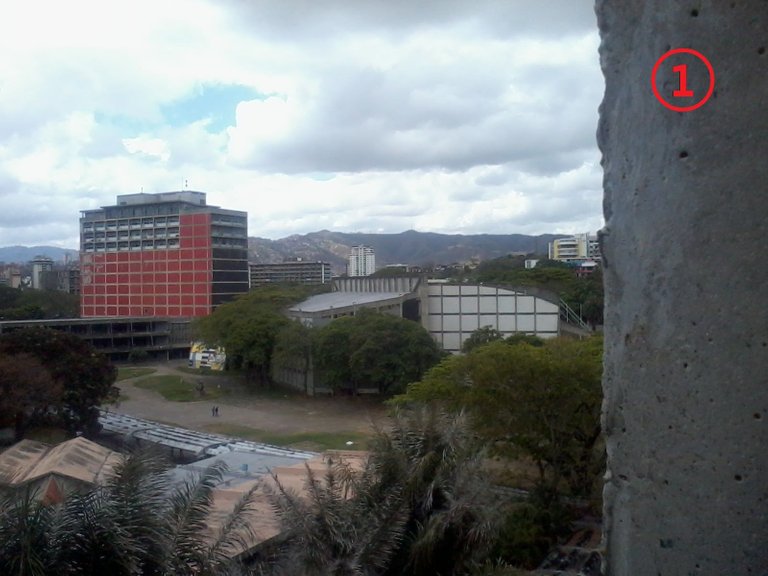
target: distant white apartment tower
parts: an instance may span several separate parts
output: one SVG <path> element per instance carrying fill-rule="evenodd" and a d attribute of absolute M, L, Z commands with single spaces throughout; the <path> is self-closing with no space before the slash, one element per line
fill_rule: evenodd
<path fill-rule="evenodd" d="M 348 276 L 352 277 L 359 276 L 369 276 L 375 272 L 375 255 L 372 247 L 361 245 L 352 247 L 349 257 L 348 270 Z"/>
<path fill-rule="evenodd" d="M 584 233 L 569 237 L 555 240 L 549 244 L 548 256 L 550 260 L 569 261 L 601 260 L 597 236 L 589 233 Z"/>
<path fill-rule="evenodd" d="M 43 273 L 53 270 L 53 261 L 51 258 L 44 256 L 36 256 L 32 262 L 32 288 L 38 290 L 43 289 Z"/>

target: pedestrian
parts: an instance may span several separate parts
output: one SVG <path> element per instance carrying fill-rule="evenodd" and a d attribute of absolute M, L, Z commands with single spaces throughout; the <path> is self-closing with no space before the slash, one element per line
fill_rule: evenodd
<path fill-rule="evenodd" d="M 211 411 L 212 416 L 215 416 L 216 414 L 216 407 L 214 406 L 212 406 Z"/>
<path fill-rule="evenodd" d="M 215 414 L 217 418 L 219 415 L 219 409 L 218 404 L 215 408 Z"/>

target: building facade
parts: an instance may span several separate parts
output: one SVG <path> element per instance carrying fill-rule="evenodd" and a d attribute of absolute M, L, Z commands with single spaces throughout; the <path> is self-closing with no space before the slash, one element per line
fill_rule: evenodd
<path fill-rule="evenodd" d="M 65 267 L 42 272 L 41 277 L 41 287 L 46 290 L 60 291 L 72 294 L 80 294 L 80 273 L 79 264 L 73 264 Z"/>
<path fill-rule="evenodd" d="M 250 264 L 250 287 L 279 283 L 295 283 L 312 285 L 329 283 L 332 279 L 331 266 L 329 262 L 296 260 L 287 262 L 266 264 Z"/>
<path fill-rule="evenodd" d="M 247 214 L 241 211 L 229 210 L 207 205 L 205 192 L 181 191 L 152 194 L 118 195 L 116 205 L 81 212 L 80 225 L 81 244 L 80 251 L 81 317 L 193 317 L 207 315 L 218 305 L 248 290 L 247 235 Z"/>
<path fill-rule="evenodd" d="M 53 261 L 51 258 L 44 256 L 36 256 L 32 262 L 32 273 L 31 284 L 33 289 L 40 290 L 44 288 L 43 283 L 43 278 L 45 273 L 51 271 L 53 268 Z"/>
<path fill-rule="evenodd" d="M 374 273 L 376 269 L 375 262 L 375 254 L 373 248 L 368 246 L 360 245 L 352 247 L 349 257 L 348 270 L 348 276 L 352 277 L 359 276 L 368 276 Z"/>
<path fill-rule="evenodd" d="M 560 335 L 560 307 L 558 303 L 538 296 L 517 290 L 492 286 L 461 284 L 451 284 L 444 281 L 434 280 L 427 283 L 426 290 L 426 304 L 421 322 L 443 349 L 452 353 L 459 352 L 463 344 L 475 330 L 488 326 L 502 333 L 505 337 L 519 333 L 534 335 L 544 339 Z"/>
<path fill-rule="evenodd" d="M 555 240 L 549 244 L 548 255 L 549 259 L 568 262 L 573 261 L 584 261 L 588 260 L 597 261 L 601 259 L 598 240 L 596 235 L 584 233 L 569 237 Z"/>

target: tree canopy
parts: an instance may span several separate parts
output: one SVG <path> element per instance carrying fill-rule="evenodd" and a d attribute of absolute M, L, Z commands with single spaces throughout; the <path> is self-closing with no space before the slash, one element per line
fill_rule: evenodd
<path fill-rule="evenodd" d="M 228 367 L 245 370 L 249 380 L 261 384 L 269 384 L 273 352 L 277 344 L 279 332 L 291 322 L 283 314 L 284 308 L 307 297 L 311 292 L 308 287 L 298 286 L 261 287 L 220 306 L 210 315 L 196 320 L 194 329 L 199 338 L 212 346 L 221 346 L 226 350 Z"/>
<path fill-rule="evenodd" d="M 0 319 L 9 320 L 20 320 L 54 318 L 72 318 L 79 317 L 79 296 L 60 291 L 13 288 L 6 286 L 0 286 Z"/>
<path fill-rule="evenodd" d="M 538 347 L 523 342 L 512 345 L 502 341 L 492 342 L 476 348 L 466 355 L 447 358 L 427 373 L 421 381 L 409 385 L 406 393 L 393 399 L 398 404 L 440 402 L 454 410 L 469 409 L 475 430 L 501 453 L 514 456 L 524 455 L 533 460 L 539 468 L 539 487 L 554 494 L 563 480 L 567 481 L 573 494 L 587 495 L 602 464 L 600 452 L 596 448 L 600 433 L 602 338 L 594 337 L 586 340 L 553 339 Z"/>
<path fill-rule="evenodd" d="M 46 328 L 25 328 L 0 335 L 0 357 L 6 358 L 6 362 L 18 362 L 18 367 L 12 370 L 0 371 L 1 386 L 23 386 L 26 391 L 20 395 L 22 400 L 16 404 L 16 415 L 30 411 L 32 415 L 54 415 L 57 420 L 71 430 L 90 431 L 97 423 L 99 405 L 116 394 L 117 390 L 113 385 L 116 378 L 116 370 L 107 357 L 95 351 L 91 345 L 75 335 Z M 49 378 L 53 385 L 43 394 Z"/>
<path fill-rule="evenodd" d="M 334 389 L 350 389 L 355 391 L 361 388 L 376 388 L 382 394 L 389 395 L 403 391 L 408 383 L 416 381 L 441 358 L 442 352 L 426 330 L 418 323 L 394 316 L 361 309 L 357 315 L 339 318 L 317 331 L 313 356 L 324 382 Z"/>
<path fill-rule="evenodd" d="M 306 484 L 308 497 L 305 501 L 279 485 L 274 497 L 285 533 L 291 535 L 278 562 L 287 574 L 315 574 L 387 576 L 432 576 L 436 574 L 468 574 L 470 568 L 487 556 L 495 532 L 496 518 L 492 495 L 482 467 L 483 453 L 461 414 L 449 415 L 437 410 L 423 408 L 415 411 L 396 413 L 390 429 L 378 432 L 362 470 L 356 470 L 339 461 L 330 464 L 324 478 L 309 472 Z"/>

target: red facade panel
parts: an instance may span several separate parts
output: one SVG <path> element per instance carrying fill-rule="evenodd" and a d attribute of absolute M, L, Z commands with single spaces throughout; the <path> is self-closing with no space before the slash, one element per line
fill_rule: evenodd
<path fill-rule="evenodd" d="M 202 316 L 210 313 L 212 285 L 211 215 L 204 213 L 179 215 L 179 247 L 168 249 L 148 249 L 144 243 L 141 250 L 125 250 L 117 252 L 93 253 L 81 253 L 81 315 L 86 316 Z"/>

